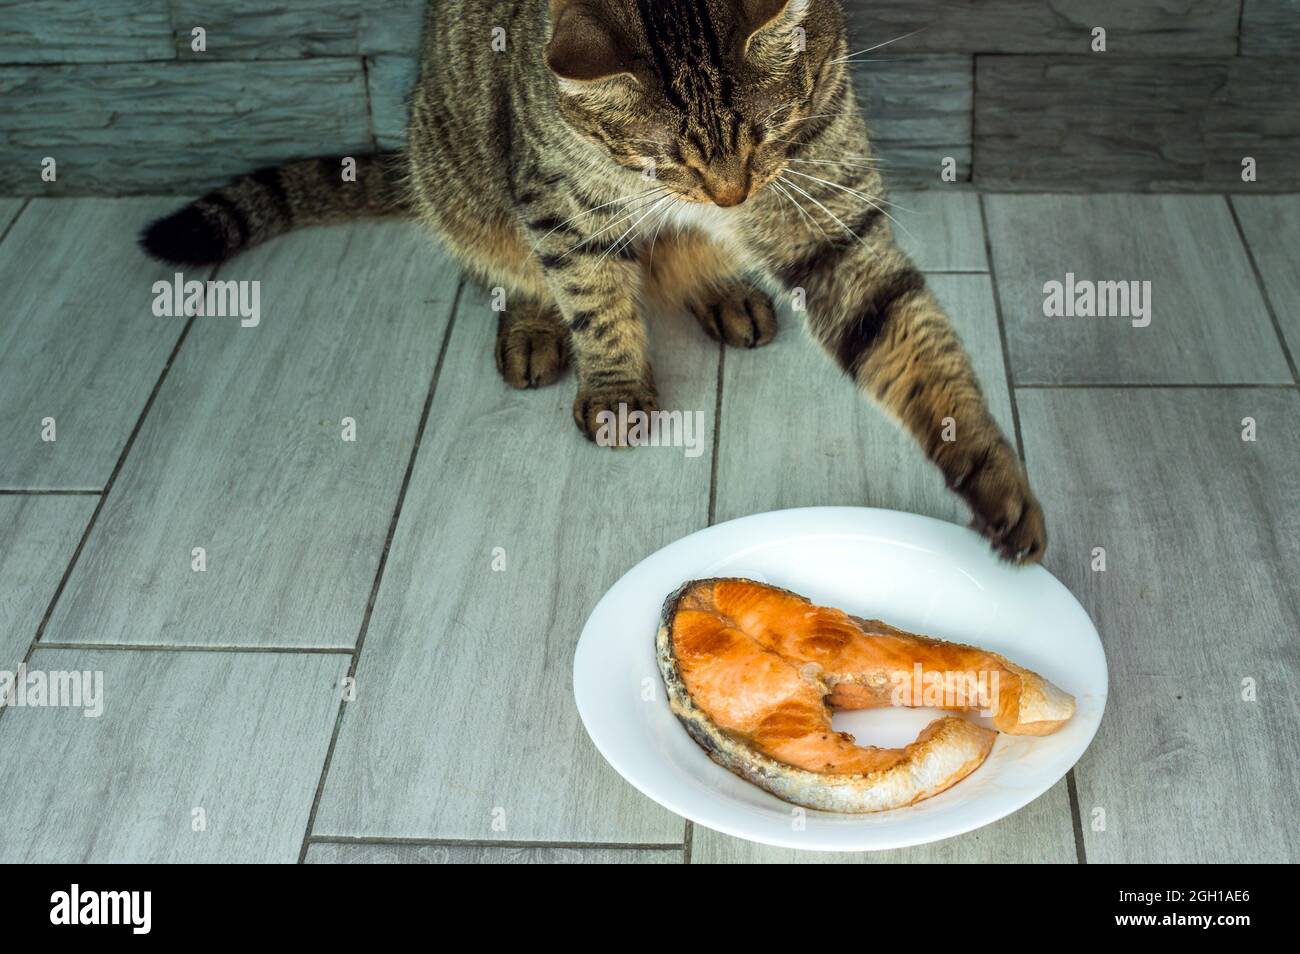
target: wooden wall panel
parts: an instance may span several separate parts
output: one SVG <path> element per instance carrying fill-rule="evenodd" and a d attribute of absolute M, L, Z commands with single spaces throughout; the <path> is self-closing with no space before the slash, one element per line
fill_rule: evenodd
<path fill-rule="evenodd" d="M 47 0 L 0 0 L 0 63 L 53 63 L 166 60 L 175 58 L 167 0 L 96 0 L 92 3 L 54 2 Z"/>
<path fill-rule="evenodd" d="M 1107 32 L 1107 48 L 1112 54 L 1159 54 L 1232 55 L 1237 52 L 1236 41 L 1240 0 L 1163 0 L 1157 3 L 1125 0 L 875 0 L 846 0 L 845 7 L 857 50 L 916 31 L 915 35 L 897 43 L 899 51 L 991 53 L 1089 53 L 1093 28 L 1102 26 Z"/>
<path fill-rule="evenodd" d="M 1300 61 L 1274 57 L 1157 60 L 1102 57 L 977 57 L 974 182 L 997 189 L 1029 189 L 1037 191 L 1145 190 L 1155 191 L 1264 189 L 1280 192 L 1300 186 L 1300 169 L 1292 162 L 1300 143 L 1300 111 L 1289 106 L 1300 94 Z M 1260 186 L 1242 182 L 1242 159 L 1254 157 Z"/>
<path fill-rule="evenodd" d="M 365 81 L 360 59 L 313 59 L 296 61 L 112 64 L 42 67 L 0 66 L 0 193 L 46 195 L 194 192 L 265 164 L 290 158 L 371 149 Z M 40 180 L 41 162 L 46 155 L 57 159 L 58 179 L 52 184 Z"/>

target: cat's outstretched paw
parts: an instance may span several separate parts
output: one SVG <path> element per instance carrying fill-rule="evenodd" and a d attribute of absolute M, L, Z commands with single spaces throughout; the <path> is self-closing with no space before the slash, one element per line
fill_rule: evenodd
<path fill-rule="evenodd" d="M 579 429 L 588 439 L 601 446 L 620 447 L 636 446 L 636 411 L 647 415 L 657 409 L 657 395 L 653 386 L 637 382 L 628 382 L 591 388 L 581 385 L 574 403 L 574 419 Z"/>
<path fill-rule="evenodd" d="M 1039 562 L 1045 550 L 1047 539 L 1043 511 L 1029 486 L 1021 464 L 1007 444 L 999 442 L 972 456 L 961 473 L 951 483 L 952 488 L 966 500 L 973 512 L 972 527 L 989 539 L 994 550 L 1006 560 L 1019 564 Z"/>
<path fill-rule="evenodd" d="M 772 341 L 777 331 L 776 313 L 771 299 L 768 295 L 739 281 L 731 281 L 689 302 L 687 306 L 709 336 L 730 346 L 749 348 L 759 347 Z"/>
<path fill-rule="evenodd" d="M 569 358 L 568 331 L 557 314 L 553 317 L 545 314 L 514 316 L 503 311 L 499 321 L 495 351 L 496 366 L 505 381 L 512 387 L 522 389 L 541 387 L 553 383 L 562 375 Z"/>

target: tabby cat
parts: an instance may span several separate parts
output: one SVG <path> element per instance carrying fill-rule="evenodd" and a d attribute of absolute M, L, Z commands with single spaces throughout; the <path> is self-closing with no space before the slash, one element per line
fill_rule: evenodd
<path fill-rule="evenodd" d="M 508 384 L 521 388 L 550 384 L 573 359 L 578 386 L 573 415 L 581 432 L 594 438 L 604 410 L 653 410 L 657 399 L 640 304 L 643 296 L 690 310 L 710 337 L 748 349 L 769 343 L 777 332 L 773 301 L 746 278 L 795 294 L 812 335 L 856 385 L 900 420 L 973 510 L 975 524 L 1008 560 L 1036 561 L 1046 545 L 1043 517 L 1015 453 L 989 414 L 965 352 L 918 270 L 893 243 L 877 170 L 844 60 L 849 53 L 839 0 L 436 0 L 427 15 L 421 72 L 412 99 L 406 151 L 358 158 L 355 181 L 344 181 L 340 157 L 296 162 L 244 176 L 147 228 L 141 242 L 152 255 L 176 264 L 210 264 L 297 226 L 379 214 L 421 219 L 433 228 L 471 274 L 508 292 L 497 335 L 496 363 Z"/>

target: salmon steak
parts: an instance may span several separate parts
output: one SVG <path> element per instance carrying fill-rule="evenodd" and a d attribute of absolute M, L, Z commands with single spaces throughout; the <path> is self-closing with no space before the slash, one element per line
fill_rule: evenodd
<path fill-rule="evenodd" d="M 902 631 L 879 621 L 857 618 L 837 609 L 821 607 L 792 592 L 746 579 L 720 578 L 687 582 L 665 600 L 656 640 L 657 658 L 672 710 L 691 736 L 714 761 L 787 802 L 824 811 L 858 813 L 897 809 L 943 792 L 983 764 L 999 731 L 1016 735 L 1047 735 L 1059 729 L 1074 715 L 1075 698 L 1041 677 L 993 652 Z M 911 744 L 899 749 L 864 746 L 832 727 L 832 710 L 880 708 L 901 705 L 980 713 L 990 718 L 997 731 L 957 716 L 943 716 L 930 723 Z"/>

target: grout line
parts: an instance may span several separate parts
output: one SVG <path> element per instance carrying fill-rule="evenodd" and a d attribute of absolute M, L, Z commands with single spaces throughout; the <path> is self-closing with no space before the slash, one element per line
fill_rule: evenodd
<path fill-rule="evenodd" d="M 1199 389 L 1210 390 L 1291 389 L 1298 386 L 1291 383 L 1242 383 L 1238 384 L 1208 383 L 1102 383 L 1095 384 L 1076 383 L 1060 383 L 1056 384 L 1016 384 L 1016 390 L 1195 390 Z"/>
<path fill-rule="evenodd" d="M 721 439 L 721 418 L 722 414 L 725 358 L 725 346 L 719 341 L 719 353 L 717 369 L 713 442 L 707 515 L 707 526 L 713 525 L 716 517 L 716 503 L 717 473 Z"/>
<path fill-rule="evenodd" d="M 165 5 L 167 12 L 167 19 L 171 34 L 172 55 L 170 60 L 175 61 L 180 59 L 180 49 L 182 41 L 180 37 L 176 5 L 176 0 L 165 0 Z"/>
<path fill-rule="evenodd" d="M 367 54 L 361 53 L 360 61 L 365 94 L 368 127 L 370 135 L 370 147 L 373 153 L 380 152 L 377 140 L 377 132 L 375 128 L 371 90 L 370 67 Z"/>
<path fill-rule="evenodd" d="M 36 632 L 23 658 L 22 663 L 29 662 L 42 637 L 57 604 L 62 595 L 97 521 L 109 494 L 160 391 L 162 386 L 198 316 L 191 315 L 179 335 L 168 358 L 157 379 L 134 426 L 123 447 L 94 509 L 37 627 Z M 218 263 L 207 275 L 208 280 L 214 278 L 220 267 Z M 0 709 L 0 717 L 7 711 L 7 706 Z"/>
<path fill-rule="evenodd" d="M 952 188 L 962 183 L 949 183 L 946 189 L 953 191 L 1010 198 L 1021 197 L 1093 198 L 1105 196 L 1148 198 L 1203 198 L 1219 195 L 1289 197 L 1295 196 L 1300 188 L 1294 187 L 1273 189 L 1269 188 L 1243 188 L 1225 192 L 1227 186 L 1221 183 L 1194 190 L 1188 189 L 1178 190 L 1136 189 L 1132 187 L 1098 188 L 1069 190 L 1040 188 L 1015 188 L 1003 186 L 996 183 L 984 185 L 974 184 L 970 187 Z M 939 187 L 927 187 L 914 185 L 900 187 L 899 192 L 940 192 Z"/>
<path fill-rule="evenodd" d="M 0 242 L 1 244 L 30 205 L 31 201 L 30 196 L 23 199 L 19 209 L 0 233 Z"/>
<path fill-rule="evenodd" d="M 43 489 L 0 489 L 0 496 L 100 496 L 105 492 L 102 490 Z"/>
<path fill-rule="evenodd" d="M 971 96 L 970 156 L 967 182 L 974 187 L 976 178 L 976 155 L 978 106 L 979 100 L 977 59 L 979 54 L 972 54 L 970 58 Z"/>
<path fill-rule="evenodd" d="M 1008 396 L 1011 409 L 1014 437 L 1022 466 L 1025 461 L 1024 447 L 1018 406 L 1015 397 L 1016 386 L 1014 382 L 1012 366 L 998 281 L 994 261 L 983 195 L 979 194 L 979 206 L 989 278 L 994 302 Z"/>
<path fill-rule="evenodd" d="M 219 645 L 215 646 L 187 645 L 143 644 L 76 642 L 56 642 L 42 641 L 37 648 L 44 649 L 66 649 L 154 652 L 194 652 L 296 654 L 351 654 L 353 649 L 341 647 L 291 647 L 237 646 Z"/>
<path fill-rule="evenodd" d="M 1243 56 L 1242 49 L 1244 20 L 1245 4 L 1246 0 L 1238 0 L 1238 10 L 1236 39 L 1237 43 L 1236 48 L 1236 56 L 1239 57 Z"/>
<path fill-rule="evenodd" d="M 718 379 L 714 393 L 714 450 L 708 469 L 708 512 L 706 526 L 712 526 L 718 514 L 718 455 L 723 442 L 723 373 L 727 365 L 727 346 L 718 341 Z M 694 843 L 695 829 L 694 822 L 684 818 L 681 840 L 681 864 L 690 864 L 690 847 Z"/>
<path fill-rule="evenodd" d="M 715 391 L 714 406 L 714 451 L 708 472 L 708 513 L 706 526 L 712 526 L 718 517 L 718 456 L 723 444 L 723 387 L 724 373 L 727 368 L 727 346 L 718 341 L 718 386 Z M 695 823 L 685 818 L 681 836 L 681 864 L 690 864 L 690 850 L 695 840 Z"/>
<path fill-rule="evenodd" d="M 1072 815 L 1072 825 L 1076 850 L 1077 863 L 1081 865 L 1088 865 L 1084 839 L 1074 766 L 1066 774 L 1068 796 Z"/>
<path fill-rule="evenodd" d="M 354 679 L 396 529 L 428 422 L 432 404 L 454 327 L 465 283 L 463 275 L 450 305 L 449 317 L 415 434 L 411 453 L 402 480 L 355 645 L 351 652 L 352 658 L 346 674 L 350 679 Z M 326 780 L 331 766 L 347 703 L 345 698 L 340 700 L 335 722 L 310 810 L 298 859 L 299 865 L 304 862 Z"/>
<path fill-rule="evenodd" d="M 987 263 L 994 298 L 1009 399 L 1013 419 L 1016 443 L 1021 462 L 1028 477 L 1028 470 L 1015 386 L 1013 380 L 1011 361 L 1003 313 L 983 195 L 979 199 L 981 219 L 984 234 Z M 1083 840 L 1073 765 L 1067 772 L 1067 789 L 1078 864 L 1087 864 Z"/>
<path fill-rule="evenodd" d="M 305 840 L 312 845 L 350 845 L 460 847 L 593 849 L 682 851 L 684 845 L 677 843 L 637 843 L 538 841 L 463 839 L 439 839 L 411 837 L 355 837 L 331 836 L 310 836 Z"/>
<path fill-rule="evenodd" d="M 1225 196 L 1225 201 L 1236 228 L 1241 243 L 1254 274 L 1257 285 L 1264 302 L 1285 359 L 1294 381 L 1300 383 L 1300 376 L 1297 372 L 1297 365 L 1291 353 L 1282 330 L 1275 306 L 1268 292 L 1261 271 L 1248 241 L 1231 197 Z"/>
<path fill-rule="evenodd" d="M 123 65 L 138 64 L 158 64 L 175 62 L 178 57 L 174 55 L 169 57 L 143 56 L 119 60 L 96 60 L 76 59 L 32 61 L 17 60 L 13 61 L 6 60 L 2 65 L 7 68 L 17 67 L 50 70 L 61 68 L 114 63 Z M 32 198 L 117 198 L 138 195 L 138 193 L 110 193 L 101 191 L 71 193 L 45 193 L 33 195 Z M 223 58 L 218 62 L 254 62 L 248 59 Z M 17 194 L 0 194 L 0 198 L 16 198 Z M 339 59 L 344 57 L 336 55 L 331 58 Z"/>

